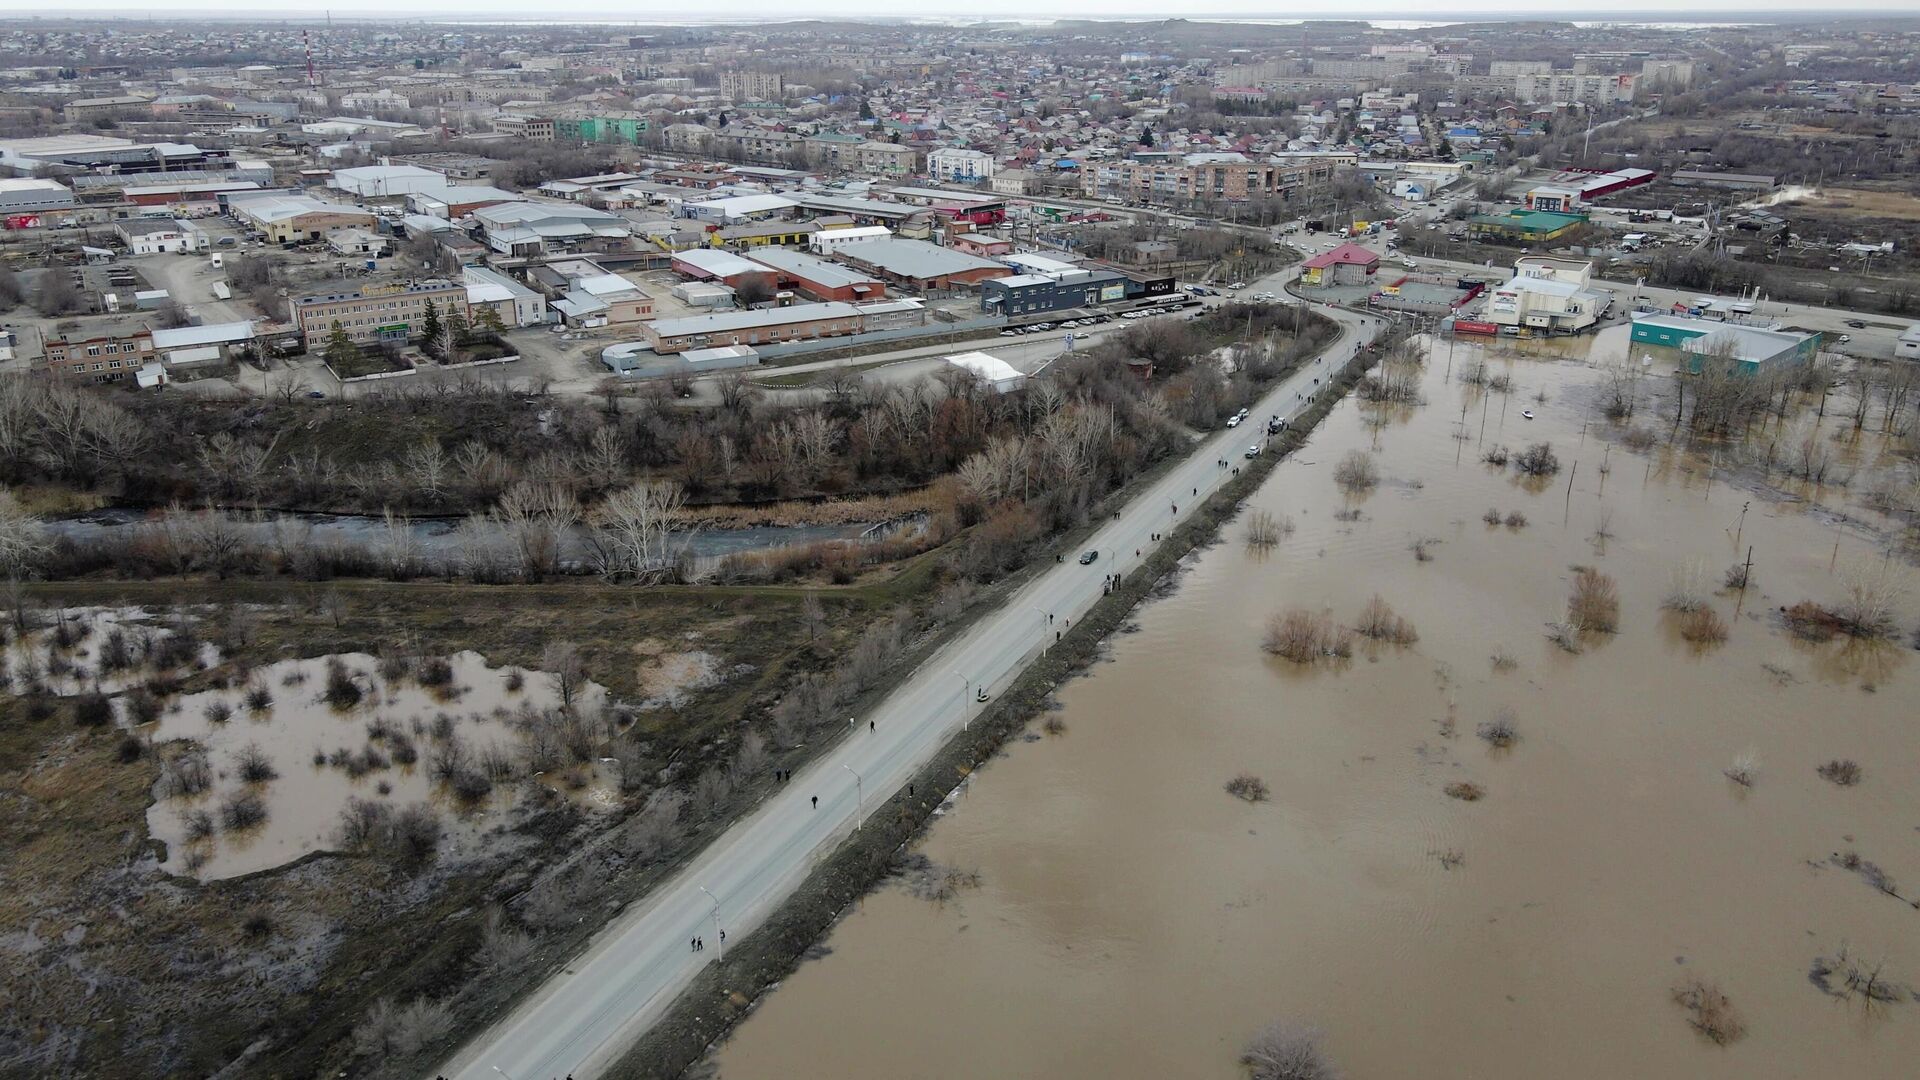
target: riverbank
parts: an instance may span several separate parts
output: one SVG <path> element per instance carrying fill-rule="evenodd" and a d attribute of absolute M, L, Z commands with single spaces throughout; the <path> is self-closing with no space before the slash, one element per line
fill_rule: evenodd
<path fill-rule="evenodd" d="M 849 907 L 892 873 L 898 856 L 925 829 L 938 807 L 982 764 L 1045 709 L 1053 690 L 1097 660 L 1105 642 L 1191 553 L 1213 542 L 1241 504 L 1278 465 L 1292 455 L 1365 370 L 1364 361 L 1350 363 L 1276 441 L 1273 452 L 1251 460 L 1184 522 L 1052 649 L 996 698 L 996 702 L 929 762 L 909 785 L 913 795 L 889 794 L 886 811 L 878 812 L 821 863 L 776 914 L 755 930 L 731 942 L 726 960 L 707 966 L 662 1018 L 623 1057 L 610 1076 L 677 1078 L 709 1052 L 767 991 L 788 975 Z"/>

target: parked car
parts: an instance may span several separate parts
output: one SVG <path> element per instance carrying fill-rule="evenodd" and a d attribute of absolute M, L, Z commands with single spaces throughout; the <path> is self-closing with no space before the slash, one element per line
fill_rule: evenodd
<path fill-rule="evenodd" d="M 1228 285 L 1229 290 L 1237 291 L 1245 288 L 1247 285 L 1243 282 L 1234 282 Z"/>
<path fill-rule="evenodd" d="M 1851 328 L 1858 329 L 1866 329 L 1867 323 L 1861 320 L 1847 320 L 1845 325 Z"/>
<path fill-rule="evenodd" d="M 1248 459 L 1253 459 L 1258 457 L 1261 452 L 1261 446 L 1256 444 L 1249 447 L 1244 453 L 1244 457 Z"/>

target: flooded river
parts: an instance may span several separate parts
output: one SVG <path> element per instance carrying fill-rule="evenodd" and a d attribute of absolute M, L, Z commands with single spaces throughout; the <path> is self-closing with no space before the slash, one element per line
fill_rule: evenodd
<path fill-rule="evenodd" d="M 1920 911 L 1838 864 L 1849 851 L 1884 869 L 1904 896 L 1920 892 L 1920 660 L 1901 642 L 1808 644 L 1785 633 L 1775 613 L 1786 603 L 1837 600 L 1843 571 L 1885 566 L 1885 550 L 1867 530 L 1836 528 L 1834 509 L 1871 520 L 1849 491 L 1807 490 L 1799 500 L 1736 485 L 1691 454 L 1611 448 L 1594 408 L 1603 374 L 1585 358 L 1626 356 L 1623 326 L 1595 340 L 1454 346 L 1453 371 L 1483 352 L 1516 389 L 1488 400 L 1446 376 L 1448 345 L 1440 343 L 1423 382 L 1427 405 L 1364 422 L 1375 408 L 1347 400 L 1247 506 L 1292 519 L 1296 529 L 1265 554 L 1240 544 L 1245 517 L 1191 563 L 1173 594 L 1144 606 L 1103 663 L 1060 691 L 1065 734 L 1010 744 L 922 846 L 936 863 L 978 872 L 981 884 L 940 905 L 889 885 L 863 901 L 715 1055 L 724 1078 L 1233 1077 L 1246 1038 L 1278 1019 L 1319 1027 L 1326 1052 L 1349 1076 L 1523 1078 L 1907 1076 L 1920 1058 L 1920 1001 L 1867 1006 L 1825 994 L 1807 975 L 1814 958 L 1849 948 L 1901 983 L 1920 983 Z M 1259 648 L 1268 617 L 1301 605 L 1351 625 L 1376 592 L 1419 631 L 1410 648 L 1359 641 L 1351 659 L 1297 667 Z M 1731 631 L 1722 645 L 1689 645 L 1660 604 L 1675 571 L 1697 561 L 1713 588 L 1751 544 L 1755 588 L 1708 597 Z M 1619 633 L 1587 637 L 1577 656 L 1548 641 L 1579 565 L 1619 579 Z M 1693 977 L 1719 985 L 1747 1034 L 1723 1047 L 1696 1033 L 1672 994 Z M 1552 440 L 1563 471 L 1537 487 L 1479 461 L 1483 446 Z M 1348 498 L 1332 482 L 1333 465 L 1352 449 L 1377 450 L 1380 486 Z M 1504 708 L 1516 718 L 1517 744 L 1493 750 L 1474 731 Z M 1271 799 L 1250 805 L 1222 791 L 1242 771 L 1265 780 Z M 1865 778 L 1844 788 L 1815 774 L 1831 758 L 1858 761 Z M 1760 762 L 1750 787 L 1724 775 L 1746 753 Z M 1450 799 L 1443 789 L 1464 780 L 1486 789 L 1479 802 Z M 1488 509 L 1525 514 L 1525 527 L 1483 524 Z M 1899 610 L 1905 633 L 1920 616 L 1911 593 Z M 1866 439 L 1846 453 L 1870 461 L 1878 446 Z"/>

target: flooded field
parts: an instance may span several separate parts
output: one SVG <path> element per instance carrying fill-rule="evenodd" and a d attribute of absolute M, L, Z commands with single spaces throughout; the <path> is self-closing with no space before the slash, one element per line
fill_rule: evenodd
<path fill-rule="evenodd" d="M 1246 1039 L 1276 1020 L 1318 1027 L 1326 1054 L 1350 1076 L 1520 1078 L 1900 1076 L 1920 1055 L 1920 727 L 1920 675 L 1910 643 L 1920 612 L 1889 522 L 1864 497 L 1890 441 L 1829 416 L 1782 423 L 1847 463 L 1851 487 L 1820 487 L 1739 465 L 1744 455 L 1668 446 L 1668 356 L 1656 356 L 1635 420 L 1659 436 L 1633 451 L 1598 412 L 1610 364 L 1628 358 L 1623 326 L 1593 338 L 1525 345 L 1456 343 L 1436 345 L 1414 407 L 1345 402 L 1165 597 L 1144 607 L 1102 665 L 1060 691 L 1062 733 L 1010 744 L 930 832 L 921 853 L 976 886 L 934 892 L 891 885 L 866 898 L 715 1055 L 726 1079 L 1029 1076 L 1236 1077 Z M 1783 607 L 1841 602 L 1850 586 L 1889 584 L 1898 636 L 1876 640 L 1791 631 Z M 1324 619 L 1347 654 L 1294 664 L 1262 649 L 1272 619 L 1295 609 Z M 1568 600 L 1583 567 L 1613 582 L 1618 616 L 1574 628 Z M 1376 594 L 1409 624 L 1411 644 L 1346 636 Z M 1560 469 L 1535 479 L 1481 460 L 1496 445 L 1521 452 L 1550 441 Z M 1378 482 L 1343 491 L 1334 474 L 1353 451 L 1371 452 Z M 1718 1016 L 1690 1011 L 1675 996 L 1698 983 L 1718 990 L 1732 1007 Z M 1511 391 L 1487 395 L 1457 377 L 1482 357 Z M 1262 510 L 1279 526 L 1271 547 L 1241 542 Z M 1258 802 L 1222 790 L 1242 773 L 1266 786 Z M 1730 590 L 1724 575 L 1752 549 L 1750 587 Z M 1872 993 L 1834 972 L 1872 970 Z"/>
<path fill-rule="evenodd" d="M 419 806 L 432 813 L 443 847 L 452 854 L 506 825 L 517 798 L 512 781 L 533 771 L 545 779 L 538 742 L 565 734 L 545 731 L 563 693 L 553 675 L 492 668 L 477 653 L 462 652 L 444 661 L 421 661 L 405 672 L 383 671 L 380 659 L 363 654 L 284 661 L 256 670 L 246 685 L 176 698 L 144 731 L 156 745 L 188 740 L 194 748 L 170 757 L 147 814 L 150 834 L 168 845 L 163 869 L 211 880 L 268 870 L 321 850 L 341 850 L 348 804 L 361 799 L 396 813 Z M 582 767 L 552 770 L 551 783 L 592 805 L 616 802 L 619 779 Z M 594 715 L 603 692 L 590 684 L 569 691 L 583 716 Z"/>

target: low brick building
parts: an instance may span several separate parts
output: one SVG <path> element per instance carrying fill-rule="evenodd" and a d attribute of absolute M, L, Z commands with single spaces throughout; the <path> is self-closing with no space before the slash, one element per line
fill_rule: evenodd
<path fill-rule="evenodd" d="M 128 327 L 84 337 L 70 336 L 43 339 L 43 362 L 51 375 L 76 381 L 102 383 L 130 380 L 143 365 L 153 361 L 156 355 L 151 331 L 144 326 Z"/>
<path fill-rule="evenodd" d="M 452 309 L 470 315 L 465 284 L 441 279 L 367 286 L 350 292 L 303 297 L 293 303 L 294 321 L 312 349 L 323 348 L 336 320 L 356 344 L 405 343 L 420 336 L 427 306 L 430 302 L 443 319 Z"/>

